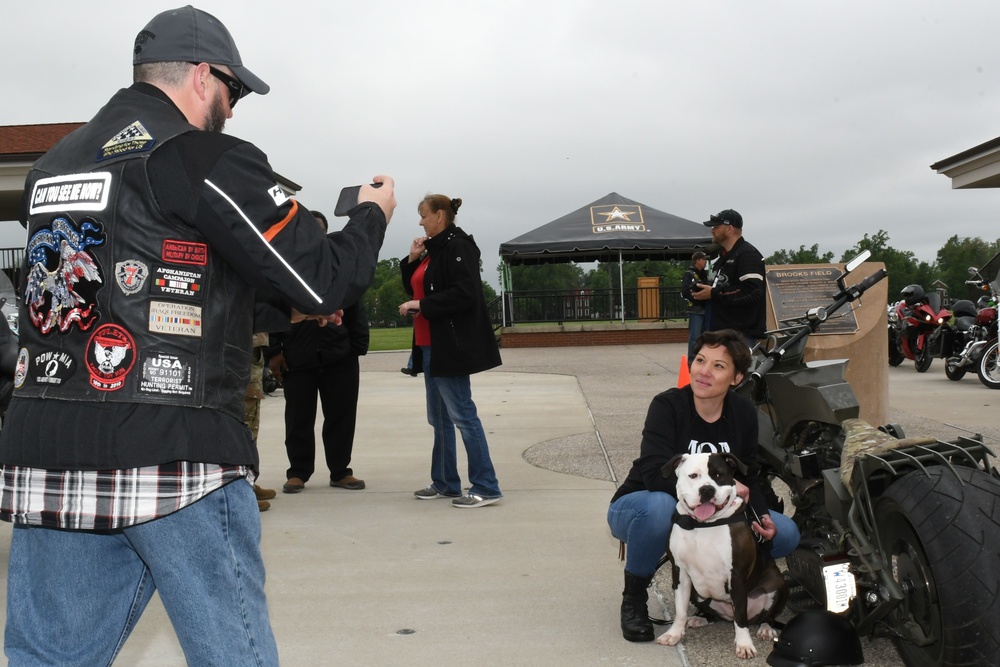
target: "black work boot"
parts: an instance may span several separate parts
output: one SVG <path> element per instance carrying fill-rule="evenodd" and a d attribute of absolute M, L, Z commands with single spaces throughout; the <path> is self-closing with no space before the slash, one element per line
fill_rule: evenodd
<path fill-rule="evenodd" d="M 634 642 L 652 641 L 654 637 L 652 624 L 648 616 L 647 603 L 648 599 L 647 590 L 652 578 L 651 576 L 640 577 L 625 571 L 624 576 L 625 583 L 621 608 L 621 625 L 623 636 L 626 640 Z"/>

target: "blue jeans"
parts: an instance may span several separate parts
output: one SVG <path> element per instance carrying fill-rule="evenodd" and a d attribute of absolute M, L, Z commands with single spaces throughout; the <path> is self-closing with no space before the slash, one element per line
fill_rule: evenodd
<path fill-rule="evenodd" d="M 643 577 L 654 575 L 658 561 L 665 553 L 672 524 L 672 518 L 677 501 L 673 496 L 663 492 L 653 492 L 644 490 L 627 494 L 617 499 L 609 507 L 607 520 L 613 536 L 627 544 L 625 571 Z M 777 529 L 771 548 L 772 557 L 779 558 L 791 553 L 798 545 L 800 537 L 799 529 L 791 519 L 775 511 L 771 511 L 770 516 Z"/>
<path fill-rule="evenodd" d="M 432 485 L 440 493 L 447 495 L 462 495 L 461 479 L 458 472 L 455 427 L 461 432 L 468 460 L 468 474 L 471 487 L 470 492 L 485 497 L 502 496 L 489 452 L 485 433 L 472 398 L 469 375 L 451 377 L 433 376 L 430 371 L 431 347 L 422 347 L 428 423 L 433 427 L 434 433 L 431 468 Z"/>
<path fill-rule="evenodd" d="M 706 315 L 704 311 L 700 312 L 688 312 L 689 327 L 688 350 L 687 359 L 689 367 L 693 361 L 695 354 L 695 342 L 705 329 Z"/>
<path fill-rule="evenodd" d="M 5 652 L 11 666 L 59 665 L 110 666 L 154 593 L 158 591 L 189 665 L 278 665 L 277 649 L 270 626 L 264 591 L 265 572 L 260 553 L 260 520 L 255 495 L 250 484 L 241 479 L 166 517 L 118 531 L 100 532 L 58 530 L 36 527 L 14 526 L 9 561 Z"/>

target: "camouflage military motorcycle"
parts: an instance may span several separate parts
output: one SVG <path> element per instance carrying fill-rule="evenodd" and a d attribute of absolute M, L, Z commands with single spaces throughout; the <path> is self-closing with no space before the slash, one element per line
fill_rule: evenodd
<path fill-rule="evenodd" d="M 755 352 L 754 366 L 739 390 L 754 400 L 759 409 L 759 445 L 763 473 L 772 481 L 781 480 L 788 488 L 802 542 L 785 560 L 803 606 L 822 606 L 849 619 L 861 634 L 891 637 L 907 666 L 1000 665 L 1000 476 L 990 462 L 991 454 L 979 437 L 946 442 L 930 438 L 905 438 L 898 425 L 876 428 L 859 419 L 858 399 L 844 377 L 847 360 L 804 362 L 807 338 L 838 310 L 856 300 L 886 275 L 883 269 L 848 288 L 844 279 L 870 255 L 866 252 L 848 264 L 837 284 L 838 292 L 826 308 L 812 308 L 804 317 L 784 321 Z M 774 508 L 784 511 L 783 502 L 773 493 Z"/>

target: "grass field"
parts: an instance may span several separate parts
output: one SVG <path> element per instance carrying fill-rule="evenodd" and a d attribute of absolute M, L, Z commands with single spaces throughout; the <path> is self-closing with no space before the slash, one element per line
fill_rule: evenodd
<path fill-rule="evenodd" d="M 370 351 L 401 350 L 410 350 L 412 341 L 412 328 L 408 327 L 401 327 L 399 328 L 372 328 L 370 331 L 370 343 L 369 347 Z"/>

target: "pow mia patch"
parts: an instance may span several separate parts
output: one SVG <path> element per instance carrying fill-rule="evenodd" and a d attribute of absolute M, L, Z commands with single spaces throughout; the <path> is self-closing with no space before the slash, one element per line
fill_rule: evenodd
<path fill-rule="evenodd" d="M 20 388 L 23 384 L 27 375 L 28 356 L 28 352 L 26 348 L 20 348 L 16 361 L 14 377 L 14 388 Z"/>
<path fill-rule="evenodd" d="M 126 127 L 105 143 L 98 153 L 96 161 L 100 161 L 126 154 L 150 150 L 156 142 L 139 120 L 137 120 Z"/>
<path fill-rule="evenodd" d="M 133 338 L 129 332 L 120 325 L 110 323 L 99 326 L 91 335 L 87 345 L 85 364 L 90 374 L 90 383 L 92 387 L 104 391 L 117 391 L 123 387 L 127 376 L 135 362 L 136 346 Z"/>
<path fill-rule="evenodd" d="M 151 293 L 156 296 L 164 295 L 186 297 L 201 301 L 203 296 L 203 272 L 195 269 L 182 269 L 163 266 L 154 266 L 152 283 L 150 289 Z"/>
<path fill-rule="evenodd" d="M 72 356 L 64 352 L 54 350 L 42 352 L 33 356 L 30 361 L 29 372 L 31 378 L 35 383 L 45 385 L 62 385 L 75 371 L 76 363 Z"/>
<path fill-rule="evenodd" d="M 133 259 L 116 263 L 114 273 L 116 282 L 123 293 L 127 295 L 137 294 L 144 284 L 149 273 L 148 267 L 144 263 Z"/>
<path fill-rule="evenodd" d="M 151 301 L 149 309 L 149 331 L 162 334 L 200 337 L 202 330 L 202 310 L 201 306 L 160 301 Z"/>
<path fill-rule="evenodd" d="M 174 355 L 157 352 L 142 352 L 141 357 L 142 374 L 139 385 L 139 392 L 148 394 L 189 397 L 194 395 L 194 355 Z"/>

